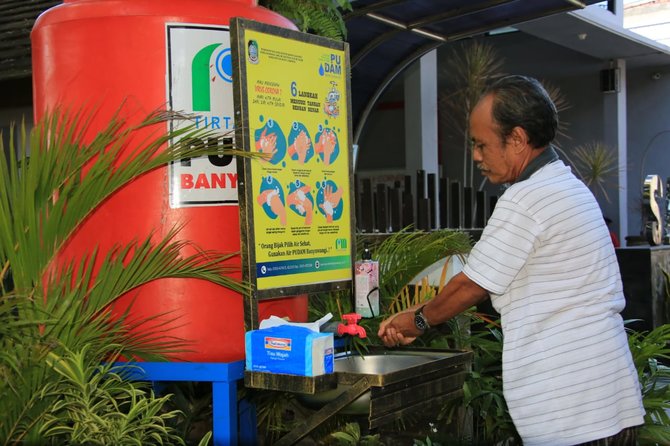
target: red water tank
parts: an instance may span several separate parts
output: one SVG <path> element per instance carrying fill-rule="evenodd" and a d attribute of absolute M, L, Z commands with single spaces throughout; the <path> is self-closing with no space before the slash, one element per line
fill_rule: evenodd
<path fill-rule="evenodd" d="M 67 110 L 96 110 L 90 126 L 91 134 L 104 127 L 119 108 L 129 123 L 135 123 L 154 111 L 168 108 L 198 114 L 200 124 L 217 129 L 232 128 L 231 60 L 228 27 L 230 17 L 241 17 L 294 29 L 290 21 L 257 5 L 255 0 L 67 0 L 38 17 L 32 32 L 34 113 L 36 121 L 56 107 Z M 78 258 L 96 246 L 104 253 L 114 246 L 145 238 L 152 233 L 161 238 L 176 225 L 184 225 L 178 236 L 208 250 L 235 252 L 240 249 L 240 233 L 234 163 L 222 167 L 220 162 L 203 159 L 174 167 L 185 169 L 176 173 L 167 166 L 135 181 L 114 195 L 87 219 L 64 249 L 63 259 Z M 173 337 L 191 342 L 189 351 L 178 355 L 178 360 L 204 362 L 241 360 L 244 356 L 244 313 L 242 296 L 205 281 L 176 279 L 166 279 L 153 282 L 122 298 L 115 306 L 116 312 L 132 303 L 130 316 L 134 321 L 155 318 L 168 324 L 162 328 L 167 339 Z M 279 314 L 300 322 L 307 319 L 307 298 L 302 296 L 263 303 L 259 307 L 259 315 Z M 189 169 L 204 169 L 205 178 L 219 168 L 233 169 L 217 185 L 188 182 Z"/>

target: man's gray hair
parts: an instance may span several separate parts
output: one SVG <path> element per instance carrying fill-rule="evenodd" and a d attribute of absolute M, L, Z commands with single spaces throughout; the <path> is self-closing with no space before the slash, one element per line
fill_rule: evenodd
<path fill-rule="evenodd" d="M 550 144 L 555 137 L 558 126 L 558 115 L 556 107 L 547 92 L 538 80 L 530 77 L 518 75 L 502 77 L 485 90 L 482 97 L 493 95 L 492 111 L 493 119 L 498 126 L 498 133 L 502 141 L 506 141 L 515 127 L 520 127 L 525 130 L 529 138 L 529 144 L 534 148 L 543 148 Z"/>

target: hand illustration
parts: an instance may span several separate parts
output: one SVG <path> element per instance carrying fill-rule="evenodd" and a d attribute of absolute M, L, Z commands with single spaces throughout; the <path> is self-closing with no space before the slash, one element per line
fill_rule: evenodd
<path fill-rule="evenodd" d="M 334 192 L 332 185 L 326 185 L 324 192 L 324 200 L 322 204 L 319 204 L 319 207 L 325 212 L 326 216 L 326 221 L 330 224 L 333 220 L 334 209 L 338 206 L 341 200 L 342 194 L 341 188 Z"/>
<path fill-rule="evenodd" d="M 287 200 L 287 204 L 294 206 L 298 210 L 299 214 L 305 216 L 305 225 L 310 225 L 312 221 L 313 210 L 313 206 L 311 201 L 306 195 L 310 190 L 310 186 L 304 185 L 293 192 L 288 195 Z"/>
<path fill-rule="evenodd" d="M 320 135 L 315 146 L 315 152 L 323 154 L 323 159 L 324 165 L 329 165 L 331 162 L 331 156 L 334 151 L 336 143 L 336 136 L 334 132 L 327 129 L 325 129 Z"/>
<path fill-rule="evenodd" d="M 286 224 L 286 214 L 284 204 L 281 199 L 279 194 L 279 190 L 275 188 L 276 189 L 268 189 L 260 193 L 257 199 L 258 204 L 262 205 L 267 204 L 270 208 L 274 214 L 278 216 L 282 225 L 285 226 Z"/>
<path fill-rule="evenodd" d="M 262 132 L 260 138 L 256 142 L 256 147 L 257 151 L 263 154 L 262 159 L 265 161 L 270 161 L 277 152 L 276 144 L 277 140 L 277 135 L 274 133 L 266 134 L 268 128 L 264 128 Z"/>
<path fill-rule="evenodd" d="M 298 134 L 293 143 L 288 149 L 288 153 L 291 157 L 296 153 L 298 162 L 303 163 L 305 162 L 306 156 L 308 151 L 311 146 L 311 141 L 304 130 L 302 130 Z"/>

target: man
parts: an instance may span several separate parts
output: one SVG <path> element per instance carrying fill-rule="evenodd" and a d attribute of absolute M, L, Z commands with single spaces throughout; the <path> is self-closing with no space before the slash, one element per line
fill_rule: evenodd
<path fill-rule="evenodd" d="M 500 199 L 478 243 L 474 246 L 463 272 L 453 277 L 440 294 L 423 306 L 395 315 L 381 323 L 379 335 L 387 346 L 410 343 L 427 328 L 444 322 L 489 297 L 500 314 L 504 337 L 503 362 L 504 394 L 514 423 L 525 445 L 635 445 L 635 426 L 643 424 L 644 411 L 635 367 L 632 361 L 620 312 L 625 304 L 616 256 L 600 210 L 592 194 L 558 158 L 550 143 L 554 139 L 558 123 L 556 108 L 539 81 L 521 76 L 509 76 L 498 81 L 485 92 L 472 112 L 470 123 L 474 159 L 483 175 L 494 184 L 511 184 Z"/>

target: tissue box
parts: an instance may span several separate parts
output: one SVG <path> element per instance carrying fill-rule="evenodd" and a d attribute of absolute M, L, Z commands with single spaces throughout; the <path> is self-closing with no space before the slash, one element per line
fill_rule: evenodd
<path fill-rule="evenodd" d="M 250 331 L 245 334 L 246 367 L 247 371 L 256 371 L 307 376 L 317 376 L 333 372 L 333 333 L 319 333 L 303 327 L 283 325 L 268 328 Z"/>

